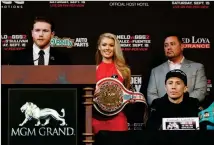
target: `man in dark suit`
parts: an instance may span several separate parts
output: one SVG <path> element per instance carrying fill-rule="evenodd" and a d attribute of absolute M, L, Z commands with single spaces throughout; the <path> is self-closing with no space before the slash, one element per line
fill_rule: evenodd
<path fill-rule="evenodd" d="M 26 49 L 15 54 L 13 58 L 14 58 L 10 64 L 11 65 L 69 65 L 70 63 L 69 58 L 58 49 L 56 48 L 50 47 L 50 42 L 52 38 L 53 38 L 55 34 L 54 29 L 54 25 L 52 21 L 47 18 L 43 17 L 37 17 L 34 21 L 33 28 L 31 32 L 32 34 L 33 41 L 34 43 L 32 47 Z"/>
<path fill-rule="evenodd" d="M 178 36 L 172 35 L 168 35 L 165 39 L 164 43 L 164 47 L 165 55 L 168 59 L 167 61 L 156 67 L 152 69 L 148 86 L 147 91 L 147 96 L 148 104 L 151 105 L 153 100 L 162 97 L 166 92 L 166 91 L 164 87 L 164 80 L 165 76 L 170 70 L 179 69 L 183 71 L 184 71 L 187 76 L 188 80 L 187 84 L 188 88 L 189 96 L 195 98 L 197 98 L 200 102 L 204 100 L 206 94 L 207 84 L 207 79 L 205 75 L 205 72 L 203 64 L 195 62 L 189 60 L 184 57 L 183 52 L 184 48 L 182 44 L 182 39 Z"/>

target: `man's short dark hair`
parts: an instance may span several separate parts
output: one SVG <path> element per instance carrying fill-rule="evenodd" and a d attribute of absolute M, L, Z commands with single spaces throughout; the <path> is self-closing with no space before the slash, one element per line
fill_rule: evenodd
<path fill-rule="evenodd" d="M 166 85 L 167 80 L 172 77 L 175 77 L 180 78 L 184 83 L 186 87 L 187 85 L 187 76 L 182 70 L 178 69 L 175 69 L 170 71 L 166 74 L 165 83 Z"/>
<path fill-rule="evenodd" d="M 165 34 L 164 39 L 164 40 L 168 37 L 172 37 L 173 36 L 177 38 L 180 44 L 182 44 L 183 43 L 182 38 L 179 34 L 171 33 L 167 33 L 169 34 Z"/>
<path fill-rule="evenodd" d="M 53 22 L 50 18 L 42 16 L 37 16 L 39 17 L 35 17 L 33 24 L 33 25 L 37 22 L 45 22 L 50 24 L 51 26 L 51 31 L 53 32 L 55 29 L 54 23 Z"/>

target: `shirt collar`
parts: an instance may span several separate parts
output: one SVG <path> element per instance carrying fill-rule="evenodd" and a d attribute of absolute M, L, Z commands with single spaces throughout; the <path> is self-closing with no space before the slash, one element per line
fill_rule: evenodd
<path fill-rule="evenodd" d="M 33 46 L 33 51 L 36 55 L 37 54 L 39 53 L 41 49 L 34 43 Z M 43 49 L 43 50 L 46 56 L 47 55 L 50 53 L 50 46 L 46 47 L 48 48 Z"/>
<path fill-rule="evenodd" d="M 184 55 L 183 57 L 180 62 L 181 63 L 175 63 L 172 61 L 168 60 L 168 63 L 171 64 L 182 64 L 184 60 Z"/>

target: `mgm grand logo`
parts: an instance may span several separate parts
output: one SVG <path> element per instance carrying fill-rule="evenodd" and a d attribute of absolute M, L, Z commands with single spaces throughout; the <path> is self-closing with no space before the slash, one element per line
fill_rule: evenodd
<path fill-rule="evenodd" d="M 66 123 L 64 118 L 65 114 L 65 110 L 63 109 L 61 109 L 62 115 L 59 114 L 56 110 L 48 108 L 41 109 L 31 102 L 27 102 L 20 108 L 21 112 L 25 114 L 25 118 L 22 123 L 19 124 L 20 127 L 15 129 L 16 128 L 12 128 L 11 132 L 11 136 L 38 136 L 36 135 L 45 136 L 62 136 L 62 135 L 66 136 L 70 136 L 75 135 L 74 133 L 74 129 L 71 127 L 67 127 L 67 123 Z M 50 119 L 53 119 L 59 122 L 61 127 L 56 128 L 48 127 L 44 127 L 50 123 Z M 35 128 L 32 128 L 22 127 L 28 122 L 32 120 L 36 120 L 36 124 L 34 124 Z M 43 122 L 45 123 L 41 123 L 41 120 L 45 121 Z"/>

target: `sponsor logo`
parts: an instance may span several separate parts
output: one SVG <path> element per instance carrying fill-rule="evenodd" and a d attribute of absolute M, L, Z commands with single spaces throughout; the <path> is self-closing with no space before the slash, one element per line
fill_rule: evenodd
<path fill-rule="evenodd" d="M 184 48 L 196 48 L 200 49 L 201 48 L 211 48 L 210 43 L 210 42 L 209 38 L 203 37 L 191 36 L 193 37 L 182 38 Z"/>
<path fill-rule="evenodd" d="M 1 8 L 6 9 L 11 8 L 12 9 L 23 8 L 24 2 L 25 1 L 1 1 L 2 3 Z"/>
<path fill-rule="evenodd" d="M 89 47 L 88 39 L 86 38 L 76 38 L 75 40 L 74 47 Z"/>
<path fill-rule="evenodd" d="M 14 2 L 16 4 L 24 4 L 24 1 L 2 1 L 3 4 L 12 4 Z"/>
<path fill-rule="evenodd" d="M 37 124 L 34 125 L 37 126 L 44 126 L 48 124 L 49 124 L 49 122 L 51 118 L 51 117 L 56 120 L 61 122 L 60 126 L 66 126 L 67 124 L 65 123 L 65 119 L 62 118 L 65 116 L 65 112 L 63 108 L 62 111 L 61 109 L 62 115 L 59 115 L 59 114 L 56 110 L 48 108 L 42 109 L 41 109 L 35 104 L 31 102 L 26 102 L 20 109 L 22 113 L 25 113 L 25 117 L 24 121 L 20 124 L 19 125 L 19 126 L 23 126 L 25 124 L 30 120 L 32 119 L 36 119 L 37 120 Z M 45 123 L 43 124 L 41 124 L 40 119 L 45 119 Z"/>
<path fill-rule="evenodd" d="M 60 38 L 57 36 L 56 36 L 52 38 L 51 41 L 51 46 L 54 47 L 64 47 L 68 48 L 77 47 L 89 47 L 88 40 L 87 38 L 75 38 L 73 39 L 65 37 L 61 38 Z"/>
<path fill-rule="evenodd" d="M 12 128 L 11 132 L 11 136 L 39 136 L 37 135 L 42 136 L 70 136 L 75 135 L 74 133 L 74 129 L 70 127 L 58 128 L 45 127 L 37 128 L 33 128 L 21 127 L 23 128 L 18 128 L 16 129 Z"/>
<path fill-rule="evenodd" d="M 20 109 L 21 112 L 25 114 L 25 118 L 24 119 L 19 125 L 20 127 L 11 129 L 11 136 L 63 136 L 70 136 L 75 135 L 74 130 L 72 127 L 66 127 L 68 126 L 64 118 L 65 116 L 65 111 L 62 107 L 61 111 L 61 115 L 55 110 L 50 108 L 46 108 L 42 109 L 40 108 L 35 104 L 31 102 L 26 102 Z M 50 125 L 50 121 L 51 119 L 55 120 L 55 121 L 61 123 L 58 125 L 62 127 L 44 127 Z M 22 126 L 26 125 L 33 120 L 37 122 L 33 125 L 37 127 L 32 128 Z M 40 123 L 43 121 L 45 123 Z"/>
<path fill-rule="evenodd" d="M 74 45 L 74 40 L 70 38 L 65 38 L 67 37 L 60 38 L 56 36 L 52 38 L 51 41 L 51 46 L 54 47 L 61 47 L 72 48 Z"/>

